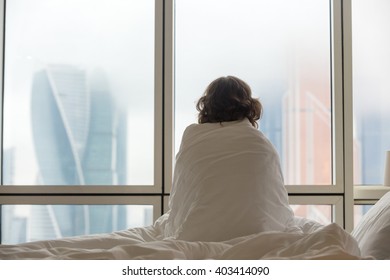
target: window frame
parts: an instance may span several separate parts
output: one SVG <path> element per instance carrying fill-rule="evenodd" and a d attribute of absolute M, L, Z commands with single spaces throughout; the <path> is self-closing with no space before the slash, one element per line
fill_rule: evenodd
<path fill-rule="evenodd" d="M 319 196 L 311 195 L 307 196 L 303 195 L 289 195 L 289 203 L 299 205 L 327 205 L 331 206 L 332 216 L 332 222 L 336 223 L 342 227 L 344 222 L 343 220 L 344 214 L 344 202 L 342 196 L 332 195 Z"/>
<path fill-rule="evenodd" d="M 160 197 L 156 196 L 138 196 L 116 195 L 107 196 L 95 195 L 73 196 L 55 196 L 51 195 L 39 196 L 31 196 L 27 195 L 15 196 L 4 196 L 0 195 L 0 206 L 18 205 L 89 205 L 129 205 L 148 205 L 153 207 L 153 222 L 160 216 L 162 205 Z M 0 207 L 0 244 L 2 244 L 2 236 L 3 234 L 2 229 L 1 216 L 3 209 Z"/>
<path fill-rule="evenodd" d="M 161 210 L 161 201 L 159 197 L 155 196 L 130 196 L 118 195 L 106 196 L 94 195 L 74 196 L 76 197 L 68 196 L 57 196 L 53 195 L 39 196 L 25 196 L 0 196 L 0 205 L 21 205 L 19 204 L 28 205 L 149 205 L 153 206 L 153 217 L 155 221 L 160 216 Z M 27 200 L 28 199 L 29 203 L 20 203 L 21 200 Z"/>
<path fill-rule="evenodd" d="M 154 164 L 153 185 L 126 185 L 122 186 L 116 185 L 111 185 L 107 186 L 101 185 L 88 185 L 66 186 L 57 185 L 53 186 L 47 185 L 42 186 L 36 185 L 1 185 L 0 194 L 80 194 L 84 193 L 91 194 L 161 194 L 163 186 L 162 182 L 163 150 L 163 110 L 162 106 L 163 98 L 163 84 L 162 80 L 163 72 L 163 24 L 164 16 L 163 1 L 155 0 L 155 20 L 154 24 L 155 28 L 154 59 Z M 0 62 L 3 66 L 0 73 L 1 79 L 0 83 L 2 91 L 0 103 L 1 107 L 1 124 L 0 129 L 1 147 L 3 147 L 3 113 L 4 87 L 3 83 L 4 77 L 4 65 L 5 53 L 4 46 L 5 34 L 6 4 L 7 0 L 0 0 L 0 16 L 2 17 L 0 29 L 1 45 L 0 50 L 2 54 Z M 0 165 L 1 175 L 3 172 L 2 165 L 3 161 L 2 159 Z"/>
<path fill-rule="evenodd" d="M 43 186 L 31 185 L 0 185 L 0 225 L 1 226 L 1 205 L 18 204 L 22 205 L 45 204 L 64 204 L 75 205 L 79 204 L 92 205 L 131 205 L 148 204 L 153 205 L 153 219 L 156 220 L 161 214 L 163 210 L 163 156 L 163 131 L 164 119 L 163 110 L 164 88 L 164 28 L 164 1 L 158 0 L 154 0 L 155 4 L 154 21 L 155 30 L 154 35 L 155 40 L 154 45 L 154 175 L 154 185 L 128 185 L 124 186 L 112 185 L 107 186 L 103 185 L 95 186 L 94 185 L 62 186 L 57 185 L 53 186 L 47 185 Z M 2 91 L 0 97 L 0 144 L 3 148 L 3 135 L 4 65 L 5 51 L 4 51 L 6 15 L 5 14 L 7 0 L 0 0 L 0 51 L 2 55 L 0 57 L 0 62 L 2 66 L 0 69 L 0 84 Z M 2 183 L 3 165 L 3 150 L 1 150 L 0 170 Z M 0 229 L 0 244 L 1 242 L 1 228 Z"/>

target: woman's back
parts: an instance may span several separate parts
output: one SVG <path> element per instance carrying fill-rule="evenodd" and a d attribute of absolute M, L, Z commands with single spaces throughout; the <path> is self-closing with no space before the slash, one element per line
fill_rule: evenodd
<path fill-rule="evenodd" d="M 187 240 L 219 241 L 263 231 L 278 230 L 284 230 L 293 215 L 288 203 L 287 194 L 283 184 L 283 180 L 278 156 L 273 146 L 260 131 L 253 127 L 248 119 L 238 121 L 215 123 L 195 124 L 188 127 L 184 133 L 180 150 L 177 155 L 173 185 L 170 201 L 171 212 L 166 229 L 166 234 L 175 238 Z"/>

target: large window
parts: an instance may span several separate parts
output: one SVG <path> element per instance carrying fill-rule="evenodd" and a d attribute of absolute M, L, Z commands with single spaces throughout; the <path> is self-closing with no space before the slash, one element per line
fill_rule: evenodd
<path fill-rule="evenodd" d="M 299 0 L 295 1 L 285 0 L 272 1 L 260 0 L 238 0 L 190 1 L 176 1 L 175 59 L 175 118 L 176 122 L 175 141 L 177 151 L 184 128 L 189 124 L 197 121 L 195 105 L 209 83 L 220 76 L 234 75 L 244 80 L 251 86 L 254 96 L 259 98 L 264 108 L 264 114 L 260 122 L 260 130 L 264 132 L 276 147 L 281 157 L 286 185 L 332 185 L 332 135 L 331 80 L 331 32 L 330 15 L 331 9 L 329 0 Z"/>
<path fill-rule="evenodd" d="M 264 110 L 259 129 L 272 141 L 280 156 L 286 185 L 293 185 L 299 188 L 309 185 L 311 190 L 320 186 L 328 186 L 328 190 L 336 183 L 333 176 L 336 167 L 333 163 L 333 119 L 334 111 L 332 107 L 332 28 L 331 19 L 332 7 L 330 1 L 290 0 L 267 1 L 257 0 L 240 0 L 188 1 L 176 1 L 175 12 L 175 151 L 179 148 L 180 140 L 186 126 L 198 120 L 195 105 L 209 83 L 220 76 L 232 75 L 241 78 L 250 85 L 254 96 L 261 100 Z M 324 223 L 335 222 L 331 205 L 293 205 L 297 215 L 313 218 Z"/>
<path fill-rule="evenodd" d="M 154 19 L 154 0 L 131 1 L 55 0 L 18 0 L 6 2 L 4 74 L 3 157 L 3 184 L 8 185 L 154 185 Z"/>

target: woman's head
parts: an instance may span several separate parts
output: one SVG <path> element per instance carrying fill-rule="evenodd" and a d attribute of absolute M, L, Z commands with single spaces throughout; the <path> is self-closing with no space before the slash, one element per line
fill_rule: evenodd
<path fill-rule="evenodd" d="M 198 123 L 210 123 L 232 121 L 241 120 L 247 117 L 254 127 L 258 127 L 256 121 L 259 120 L 262 114 L 262 106 L 259 100 L 251 97 L 251 90 L 248 84 L 236 77 L 232 76 L 225 77 L 221 77 L 215 80 L 207 87 L 205 92 L 198 102 L 196 107 L 199 112 L 198 119 Z"/>

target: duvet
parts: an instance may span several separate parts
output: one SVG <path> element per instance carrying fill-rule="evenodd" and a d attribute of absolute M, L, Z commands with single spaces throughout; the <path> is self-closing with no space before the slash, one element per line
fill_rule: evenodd
<path fill-rule="evenodd" d="M 127 260 L 132 259 L 150 259 L 154 260 L 171 259 L 231 259 L 312 259 L 360 259 L 360 252 L 356 240 L 349 234 L 336 224 L 322 226 L 310 221 L 300 218 L 296 218 L 296 225 L 283 232 L 262 232 L 219 242 L 193 241 L 188 241 L 172 239 L 164 239 L 162 230 L 167 217 L 163 215 L 153 226 L 126 230 L 111 233 L 76 237 L 47 241 L 39 241 L 16 245 L 0 245 L 0 259 L 60 259 L 64 260 L 71 259 L 88 259 L 92 260 L 101 259 Z"/>

